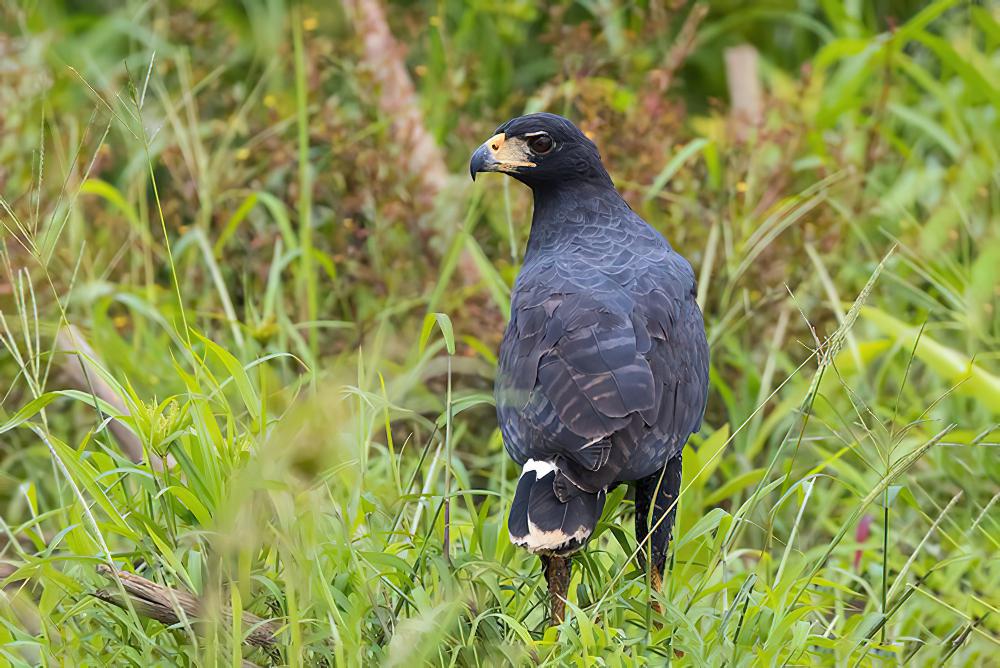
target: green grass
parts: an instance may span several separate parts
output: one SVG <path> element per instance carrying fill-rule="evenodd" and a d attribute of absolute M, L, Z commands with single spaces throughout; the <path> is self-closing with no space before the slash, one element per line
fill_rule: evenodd
<path fill-rule="evenodd" d="M 346 15 L 321 3 L 218 2 L 199 7 L 131 2 L 101 10 L 56 1 L 0 5 L 0 338 L 0 665 L 581 665 L 995 665 L 1000 651 L 1000 355 L 1000 15 L 986 3 L 774 2 L 760 8 L 714 2 L 666 90 L 653 96 L 690 6 L 669 10 L 640 3 L 392 3 L 390 21 L 418 87 L 428 125 L 455 176 L 433 204 L 420 198 Z M 611 493 L 595 539 L 575 560 L 566 623 L 546 628 L 545 587 L 537 560 L 508 543 L 505 518 L 517 472 L 501 447 L 490 392 L 498 340 L 531 215 L 527 192 L 498 178 L 467 181 L 466 157 L 502 120 L 536 107 L 569 114 L 593 134 L 628 201 L 694 263 L 712 348 L 711 394 L 704 427 L 685 454 L 684 481 L 664 592 L 655 594 L 633 560 L 632 503 L 621 488 Z M 206 619 L 167 627 L 93 595 L 118 586 L 96 571 L 102 562 L 199 595 Z M 727 122 L 723 49 L 746 41 L 760 50 L 765 109 L 761 126 L 740 142 Z M 243 645 L 245 629 L 227 609 L 279 620 L 281 629 L 270 653 Z M 72 380 L 73 358 L 54 343 L 71 323 L 94 349 L 85 383 Z M 159 466 L 133 462 L 122 453 L 121 439 L 133 440 Z M 478 267 L 476 279 L 464 274 L 463 252 Z"/>

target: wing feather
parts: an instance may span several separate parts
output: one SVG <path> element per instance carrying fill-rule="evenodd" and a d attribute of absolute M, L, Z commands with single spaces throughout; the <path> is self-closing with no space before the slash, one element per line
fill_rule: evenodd
<path fill-rule="evenodd" d="M 516 460 L 561 458 L 588 471 L 604 470 L 602 475 L 570 476 L 570 481 L 582 488 L 605 485 L 624 467 L 636 468 L 633 456 L 649 455 L 664 461 L 682 447 L 691 433 L 699 429 L 707 392 L 708 351 L 701 314 L 694 299 L 694 274 L 683 259 L 669 251 L 676 265 L 661 262 L 643 271 L 634 255 L 621 257 L 622 266 L 632 268 L 609 273 L 598 272 L 592 265 L 560 260 L 523 270 L 512 303 L 512 319 L 502 344 L 496 390 L 498 412 L 506 446 Z"/>

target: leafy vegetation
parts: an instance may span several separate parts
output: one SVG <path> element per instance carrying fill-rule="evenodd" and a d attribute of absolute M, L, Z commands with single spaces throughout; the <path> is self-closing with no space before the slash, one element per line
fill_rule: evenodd
<path fill-rule="evenodd" d="M 468 2 L 390 3 L 389 26 L 406 51 L 426 131 L 440 148 L 447 179 L 433 190 L 387 110 L 385 75 L 356 29 L 361 2 L 296 4 L 274 0 L 94 3 L 41 0 L 0 7 L 0 301 L 4 390 L 0 413 L 0 664 L 5 665 L 662 665 L 990 665 L 1000 653 L 1000 466 L 997 419 L 1000 414 L 1000 15 L 991 3 L 774 0 L 768 3 Z M 664 592 L 654 593 L 633 559 L 632 504 L 621 487 L 611 494 L 595 540 L 576 561 L 566 622 L 546 629 L 545 586 L 536 559 L 510 546 L 504 521 L 517 472 L 503 451 L 489 397 L 496 350 L 530 219 L 529 195 L 504 178 L 467 180 L 467 156 L 502 120 L 537 108 L 566 113 L 592 133 L 625 197 L 695 265 L 712 348 L 712 389 L 704 427 L 685 456 L 683 491 Z M 167 626 L 107 600 L 124 593 L 97 569 L 103 563 L 201 598 L 201 618 Z M 228 610 L 278 620 L 276 643 L 262 650 L 243 643 L 250 629 Z M 750 63 L 761 98 L 737 99 L 732 68 Z"/>

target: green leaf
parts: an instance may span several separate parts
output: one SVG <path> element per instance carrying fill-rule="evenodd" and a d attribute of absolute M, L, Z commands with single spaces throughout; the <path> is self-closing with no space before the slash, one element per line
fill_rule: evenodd
<path fill-rule="evenodd" d="M 20 409 L 4 423 L 0 427 L 0 435 L 25 423 L 37 414 L 55 399 L 59 396 L 57 393 L 49 392 L 38 397 L 27 404 Z"/>
<path fill-rule="evenodd" d="M 737 492 L 745 488 L 757 483 L 762 479 L 765 472 L 765 468 L 757 468 L 730 479 L 711 494 L 704 499 L 704 506 L 711 506 L 731 497 Z"/>
<path fill-rule="evenodd" d="M 258 193 L 250 193 L 228 220 L 218 238 L 213 246 L 213 252 L 216 257 L 220 256 L 222 250 L 226 244 L 252 209 L 257 205 L 259 198 Z"/>
<path fill-rule="evenodd" d="M 130 540 L 139 541 L 139 535 L 128 523 L 123 515 L 107 495 L 103 486 L 99 481 L 101 473 L 84 454 L 72 448 L 56 437 L 48 435 L 48 441 L 56 455 L 65 467 L 74 482 L 94 500 L 97 506 L 101 508 L 120 534 Z"/>
<path fill-rule="evenodd" d="M 443 336 L 448 354 L 455 355 L 455 339 L 452 324 L 450 319 L 446 314 L 436 312 L 427 314 L 424 319 L 419 344 L 419 350 L 423 352 L 429 339 L 435 323 L 437 324 Z"/>
<path fill-rule="evenodd" d="M 464 396 L 453 401 L 451 405 L 451 416 L 453 419 L 460 413 L 471 408 L 482 405 L 493 405 L 494 402 L 492 394 L 482 393 L 471 394 Z M 444 425 L 447 415 L 442 413 L 437 419 L 436 424 L 440 427 Z"/>
<path fill-rule="evenodd" d="M 671 177 L 694 155 L 701 150 L 709 143 L 707 139 L 703 138 L 697 138 L 688 143 L 676 153 L 654 180 L 644 197 L 644 201 L 648 201 L 655 197 L 665 186 Z"/>
<path fill-rule="evenodd" d="M 714 508 L 702 517 L 688 530 L 684 532 L 682 537 L 677 541 L 676 550 L 694 541 L 698 538 L 716 529 L 724 517 L 729 516 L 728 512 L 721 508 Z"/>
<path fill-rule="evenodd" d="M 209 527 L 212 523 L 211 515 L 206 507 L 190 489 L 177 485 L 173 485 L 162 490 L 158 496 L 168 493 L 173 496 L 194 515 L 199 524 L 203 527 Z"/>
<path fill-rule="evenodd" d="M 104 199 L 124 214 L 132 227 L 145 238 L 148 234 L 133 206 L 128 203 L 120 191 L 111 184 L 99 179 L 91 178 L 83 182 L 79 189 L 79 194 L 94 194 Z"/>
<path fill-rule="evenodd" d="M 905 489 L 905 486 L 901 485 L 890 485 L 885 491 L 885 493 L 879 497 L 877 501 L 881 507 L 892 507 L 897 496 L 901 490 Z"/>
<path fill-rule="evenodd" d="M 895 337 L 904 349 L 909 350 L 914 348 L 914 342 L 919 337 L 919 341 L 915 348 L 915 356 L 950 383 L 956 386 L 955 392 L 975 399 L 994 413 L 1000 413 L 1000 378 L 991 374 L 963 354 L 936 341 L 925 331 L 921 335 L 919 327 L 907 324 L 876 308 L 867 306 L 861 308 L 861 316 L 873 324 L 886 334 Z"/>
<path fill-rule="evenodd" d="M 697 455 L 696 459 L 698 467 L 696 471 L 698 483 L 703 486 L 722 461 L 721 451 L 729 441 L 730 431 L 730 425 L 726 423 L 698 445 L 697 449 L 692 451 Z"/>
<path fill-rule="evenodd" d="M 373 565 L 400 574 L 409 574 L 413 567 L 401 558 L 395 555 L 383 552 L 369 551 L 359 551 L 358 555 Z"/>
<path fill-rule="evenodd" d="M 235 384 L 245 406 L 254 420 L 258 421 L 261 406 L 259 398 L 250 379 L 243 366 L 237 358 L 218 344 L 197 332 L 194 332 L 195 336 L 206 344 L 208 349 L 220 360 Z"/>
<path fill-rule="evenodd" d="M 273 195 L 262 191 L 257 193 L 259 202 L 270 212 L 281 233 L 282 239 L 285 246 L 293 252 L 298 252 L 298 243 L 297 236 L 294 232 L 292 226 L 285 203 Z"/>
<path fill-rule="evenodd" d="M 486 255 L 474 237 L 470 235 L 465 238 L 465 250 L 473 260 L 493 300 L 497 305 L 506 319 L 510 319 L 510 289 L 492 262 Z"/>
<path fill-rule="evenodd" d="M 948 155 L 953 160 L 958 158 L 961 152 L 961 148 L 942 126 L 926 115 L 915 110 L 910 107 L 889 102 L 887 109 L 906 123 L 921 131 L 941 147 Z"/>

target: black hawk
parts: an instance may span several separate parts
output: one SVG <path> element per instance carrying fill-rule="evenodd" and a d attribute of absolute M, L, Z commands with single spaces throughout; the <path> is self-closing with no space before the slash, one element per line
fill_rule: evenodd
<path fill-rule="evenodd" d="M 522 468 L 507 524 L 512 542 L 541 556 L 549 586 L 553 624 L 562 620 L 570 565 L 568 557 L 586 544 L 603 512 L 607 491 L 622 483 L 635 484 L 635 538 L 649 554 L 652 581 L 659 590 L 681 481 L 682 450 L 690 435 L 699 430 L 707 399 L 709 354 L 702 314 L 696 301 L 696 283 L 691 264 L 625 203 L 604 167 L 596 146 L 571 121 L 554 114 L 536 113 L 509 120 L 472 154 L 470 169 L 473 180 L 478 172 L 502 171 L 531 188 L 535 207 L 523 265 L 512 291 L 511 318 L 501 343 L 495 393 L 498 418 L 506 451 Z"/>

